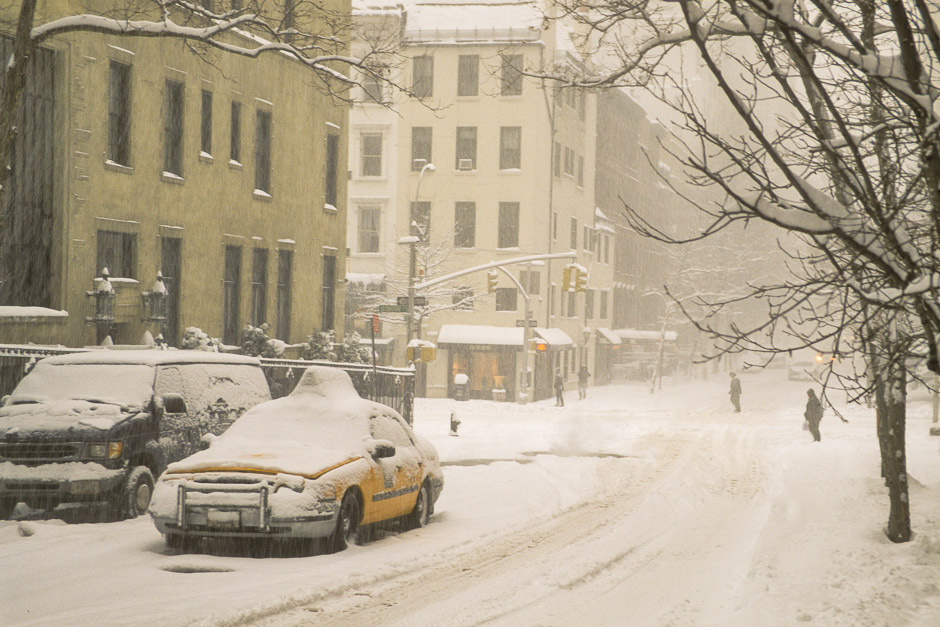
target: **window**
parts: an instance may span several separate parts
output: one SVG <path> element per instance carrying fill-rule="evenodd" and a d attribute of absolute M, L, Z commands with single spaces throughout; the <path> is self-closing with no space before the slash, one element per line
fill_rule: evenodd
<path fill-rule="evenodd" d="M 573 250 L 577 249 L 578 233 L 578 222 L 576 218 L 572 217 L 571 220 L 570 246 L 570 248 Z"/>
<path fill-rule="evenodd" d="M 379 241 L 381 212 L 379 208 L 367 208 L 363 207 L 359 209 L 359 252 L 366 253 L 374 253 L 379 252 L 380 239 Z"/>
<path fill-rule="evenodd" d="M 499 202 L 498 230 L 498 248 L 510 248 L 519 246 L 519 202 Z"/>
<path fill-rule="evenodd" d="M 564 172 L 566 175 L 573 176 L 574 172 L 574 151 L 566 147 L 564 150 Z"/>
<path fill-rule="evenodd" d="M 330 206 L 335 208 L 338 203 L 338 183 L 337 179 L 338 175 L 339 157 L 339 135 L 332 133 L 327 134 L 325 179 L 325 203 Z"/>
<path fill-rule="evenodd" d="M 577 292 L 573 291 L 567 293 L 568 304 L 568 308 L 567 315 L 570 319 L 576 317 L 576 302 Z"/>
<path fill-rule="evenodd" d="M 240 298 L 240 277 L 242 249 L 240 246 L 225 246 L 225 261 L 223 282 L 224 286 L 223 319 L 223 343 L 228 344 L 238 344 L 240 328 L 239 318 Z"/>
<path fill-rule="evenodd" d="M 136 279 L 136 234 L 110 231 L 100 230 L 97 233 L 97 255 L 95 272 L 98 277 L 103 269 L 107 268 L 111 277 L 127 278 Z"/>
<path fill-rule="evenodd" d="M 562 153 L 561 145 L 557 142 L 554 143 L 553 166 L 553 172 L 555 177 L 560 177 L 561 173 L 561 151 Z"/>
<path fill-rule="evenodd" d="M 595 291 L 597 291 L 593 289 L 589 289 L 585 291 L 585 319 L 594 319 L 594 309 Z"/>
<path fill-rule="evenodd" d="M 295 6 L 298 0 L 284 0 L 284 17 L 281 29 L 283 31 L 282 40 L 285 42 L 290 43 L 294 41 L 295 15 Z"/>
<path fill-rule="evenodd" d="M 458 80 L 457 93 L 458 96 L 478 96 L 479 72 L 479 59 L 478 55 L 460 55 L 458 58 L 458 63 L 457 82 Z"/>
<path fill-rule="evenodd" d="M 579 187 L 583 187 L 584 179 L 584 157 L 579 155 L 577 158 L 577 183 Z"/>
<path fill-rule="evenodd" d="M 361 133 L 361 159 L 360 172 L 361 176 L 381 176 L 382 172 L 382 152 L 383 136 L 379 133 Z"/>
<path fill-rule="evenodd" d="M 380 70 L 372 70 L 361 75 L 361 88 L 363 93 L 362 102 L 384 103 L 384 86 L 382 78 L 383 74 Z"/>
<path fill-rule="evenodd" d="M 552 284 L 549 291 L 549 315 L 555 316 L 555 299 L 556 285 Z"/>
<path fill-rule="evenodd" d="M 608 291 L 600 291 L 600 307 L 599 318 L 603 320 L 607 318 L 608 298 Z"/>
<path fill-rule="evenodd" d="M 610 241 L 610 237 L 606 235 L 604 237 L 604 263 L 609 263 Z"/>
<path fill-rule="evenodd" d="M 455 236 L 454 245 L 458 248 L 471 248 L 475 246 L 475 202 L 456 202 L 455 207 Z"/>
<path fill-rule="evenodd" d="M 452 302 L 455 310 L 473 310 L 473 301 L 474 293 L 472 288 L 468 286 L 457 286 L 452 295 Z"/>
<path fill-rule="evenodd" d="M 523 77 L 522 73 L 523 65 L 523 55 L 501 55 L 501 84 L 500 95 L 505 96 L 517 96 L 522 94 Z"/>
<path fill-rule="evenodd" d="M 201 134 L 200 138 L 201 152 L 211 156 L 212 153 L 212 113 L 213 97 L 212 92 L 206 90 L 202 90 L 201 99 Z"/>
<path fill-rule="evenodd" d="M 270 172 L 271 166 L 271 112 L 258 109 L 256 115 L 255 154 L 255 189 L 270 194 L 271 190 Z"/>
<path fill-rule="evenodd" d="M 587 226 L 583 226 L 583 250 L 590 250 L 591 246 L 590 232 L 590 228 Z"/>
<path fill-rule="evenodd" d="M 476 170 L 477 137 L 477 127 L 457 127 L 456 142 L 456 162 L 455 166 L 457 170 Z"/>
<path fill-rule="evenodd" d="M 541 273 L 535 270 L 529 271 L 524 270 L 520 272 L 519 281 L 530 297 L 538 296 L 540 293 L 540 279 Z"/>
<path fill-rule="evenodd" d="M 183 83 L 167 79 L 165 86 L 166 90 L 164 144 L 164 172 L 181 177 L 183 173 L 182 166 L 183 142 L 183 116 L 184 112 Z"/>
<path fill-rule="evenodd" d="M 432 127 L 412 127 L 412 171 L 420 171 L 427 163 L 431 163 L 432 155 Z"/>
<path fill-rule="evenodd" d="M 519 169 L 521 166 L 521 127 L 513 126 L 515 127 L 500 127 L 500 146 L 499 169 Z"/>
<path fill-rule="evenodd" d="M 582 121 L 585 120 L 586 100 L 586 93 L 584 89 L 580 89 L 578 92 L 578 101 L 577 106 L 579 114 L 579 117 Z"/>
<path fill-rule="evenodd" d="M 552 237 L 553 241 L 558 239 L 557 238 L 558 215 L 558 211 L 553 211 L 552 216 Z"/>
<path fill-rule="evenodd" d="M 291 290 L 292 286 L 292 262 L 293 252 L 289 250 L 279 250 L 278 255 L 278 267 L 276 300 L 277 316 L 276 337 L 287 342 L 290 336 L 291 302 L 292 298 Z"/>
<path fill-rule="evenodd" d="M 424 55 L 413 58 L 413 82 L 412 91 L 415 97 L 420 98 L 425 98 L 433 96 L 433 56 L 429 55 Z"/>
<path fill-rule="evenodd" d="M 418 226 L 411 234 L 419 237 L 422 242 L 428 242 L 430 231 L 430 219 L 431 205 L 430 201 L 411 202 L 411 222 Z M 412 225 L 412 229 L 416 228 Z"/>
<path fill-rule="evenodd" d="M 334 328 L 335 284 L 335 279 L 336 257 L 332 255 L 324 255 L 323 259 L 322 280 L 322 317 L 321 330 L 326 331 Z"/>
<path fill-rule="evenodd" d="M 109 85 L 109 129 L 108 160 L 126 166 L 130 166 L 130 140 L 131 118 L 130 93 L 130 72 L 131 66 L 112 60 L 110 64 Z"/>
<path fill-rule="evenodd" d="M 495 293 L 496 301 L 496 311 L 517 311 L 517 290 L 514 286 L 510 288 L 497 288 Z"/>
<path fill-rule="evenodd" d="M 257 327 L 266 322 L 266 296 L 267 276 L 268 250 L 263 248 L 254 248 L 253 253 L 251 288 L 251 307 L 250 324 Z"/>
<path fill-rule="evenodd" d="M 241 163 L 241 103 L 234 100 L 231 104 L 230 143 L 230 160 L 237 163 Z"/>

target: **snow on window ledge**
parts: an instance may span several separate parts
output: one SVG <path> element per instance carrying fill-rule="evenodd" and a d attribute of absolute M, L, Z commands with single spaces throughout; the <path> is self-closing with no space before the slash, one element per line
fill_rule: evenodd
<path fill-rule="evenodd" d="M 130 166 L 124 165 L 109 159 L 106 159 L 104 163 L 106 170 L 131 174 L 134 172 L 134 168 Z"/>
<path fill-rule="evenodd" d="M 338 213 L 338 209 L 334 206 L 328 203 L 325 203 L 323 208 L 324 212 L 333 213 Z"/>
<path fill-rule="evenodd" d="M 199 161 L 205 163 L 214 163 L 214 158 L 211 154 L 204 151 L 200 151 L 199 156 Z"/>
<path fill-rule="evenodd" d="M 506 168 L 498 170 L 498 174 L 503 174 L 518 175 L 522 173 L 522 170 L 519 168 Z"/>
<path fill-rule="evenodd" d="M 164 170 L 161 174 L 161 178 L 163 181 L 181 185 L 184 184 L 185 180 L 184 178 L 176 174 Z"/>
<path fill-rule="evenodd" d="M 253 192 L 253 196 L 257 199 L 268 201 L 272 201 L 272 195 L 265 191 L 260 189 L 255 189 Z"/>
<path fill-rule="evenodd" d="M 230 159 L 228 163 L 229 167 L 236 170 L 241 170 L 243 167 L 242 163 L 239 162 L 233 159 Z"/>

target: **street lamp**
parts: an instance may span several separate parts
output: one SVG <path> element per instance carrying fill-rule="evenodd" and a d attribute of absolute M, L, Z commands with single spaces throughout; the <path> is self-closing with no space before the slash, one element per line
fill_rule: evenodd
<path fill-rule="evenodd" d="M 400 239 L 399 244 L 408 244 L 410 248 L 408 291 L 407 320 L 406 348 L 410 343 L 414 334 L 413 326 L 414 314 L 414 308 L 416 264 L 416 246 L 420 238 L 421 228 L 413 218 L 410 224 L 410 235 Z M 421 169 L 419 173 L 412 207 L 416 207 L 419 198 L 421 183 L 426 172 L 433 173 L 436 169 L 433 163 L 428 162 Z M 429 213 L 427 221 L 431 219 Z M 429 225 L 425 225 L 425 232 Z"/>

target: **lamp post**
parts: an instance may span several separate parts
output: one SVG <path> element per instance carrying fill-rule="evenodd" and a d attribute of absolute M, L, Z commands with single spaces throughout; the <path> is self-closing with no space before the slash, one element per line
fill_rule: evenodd
<path fill-rule="evenodd" d="M 420 226 L 413 218 L 410 224 L 410 232 L 409 236 L 401 238 L 398 243 L 410 245 L 409 257 L 408 302 L 406 315 L 407 327 L 407 336 L 406 349 L 413 338 L 414 332 L 413 328 L 414 310 L 416 263 L 416 246 L 419 240 Z M 436 169 L 433 163 L 428 162 L 421 168 L 418 178 L 413 203 L 414 207 L 419 199 L 421 183 L 426 172 L 434 172 Z"/>

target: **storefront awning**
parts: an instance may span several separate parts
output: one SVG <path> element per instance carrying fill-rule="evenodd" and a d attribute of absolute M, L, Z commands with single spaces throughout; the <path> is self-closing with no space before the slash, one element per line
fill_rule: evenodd
<path fill-rule="evenodd" d="M 441 326 L 437 339 L 437 345 L 442 348 L 475 346 L 514 347 L 522 347 L 524 329 L 515 327 L 502 327 L 482 325 L 468 325 L 446 324 Z"/>
<path fill-rule="evenodd" d="M 612 345 L 617 346 L 621 344 L 621 340 L 619 336 L 607 328 L 599 327 L 596 329 L 598 336 L 604 340 L 608 343 Z"/>
<path fill-rule="evenodd" d="M 574 345 L 572 339 L 565 332 L 558 328 L 547 328 L 535 327 L 534 332 L 553 348 L 566 348 Z"/>

